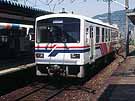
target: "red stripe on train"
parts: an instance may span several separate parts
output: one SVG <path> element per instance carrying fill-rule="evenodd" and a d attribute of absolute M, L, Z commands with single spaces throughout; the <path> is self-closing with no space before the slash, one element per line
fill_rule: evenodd
<path fill-rule="evenodd" d="M 57 46 L 57 48 L 89 48 L 91 46 Z M 57 45 L 52 45 L 54 46 L 35 46 L 35 48 L 53 48 Z"/>

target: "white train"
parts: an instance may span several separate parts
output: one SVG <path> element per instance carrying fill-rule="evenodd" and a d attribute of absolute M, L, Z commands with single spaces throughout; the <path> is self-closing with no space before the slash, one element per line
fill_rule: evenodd
<path fill-rule="evenodd" d="M 99 20 L 95 20 L 90 18 L 78 15 L 70 14 L 52 14 L 50 15 L 41 16 L 37 18 L 36 17 L 36 22 L 35 31 L 36 35 L 35 36 L 35 61 L 37 65 L 36 70 L 36 74 L 39 76 L 56 75 L 60 75 L 70 77 L 70 76 L 74 77 L 78 77 L 80 78 L 85 77 L 87 69 L 85 66 L 91 64 L 100 58 L 112 53 L 114 51 L 118 48 L 119 36 L 118 29 L 116 26 L 110 25 Z M 90 65 L 89 68 L 91 68 Z"/>

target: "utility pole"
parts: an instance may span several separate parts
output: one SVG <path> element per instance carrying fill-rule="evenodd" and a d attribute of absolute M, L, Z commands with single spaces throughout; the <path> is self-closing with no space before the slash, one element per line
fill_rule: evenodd
<path fill-rule="evenodd" d="M 26 4 L 27 0 L 24 0 L 24 4 L 26 7 Z"/>
<path fill-rule="evenodd" d="M 34 8 L 35 6 L 36 8 L 37 0 L 35 0 L 34 4 Z"/>
<path fill-rule="evenodd" d="M 109 24 L 113 24 L 111 22 L 111 0 L 108 0 L 108 20 Z"/>
<path fill-rule="evenodd" d="M 98 0 L 96 1 L 101 1 L 109 3 L 108 4 L 108 19 L 107 19 L 109 24 L 113 24 L 111 22 L 111 2 L 114 0 Z"/>
<path fill-rule="evenodd" d="M 127 14 L 129 6 L 129 0 L 125 0 L 125 11 L 126 15 L 125 26 L 125 35 L 126 39 L 125 37 L 126 41 L 126 48 L 125 46 L 126 50 L 126 58 L 128 56 L 129 52 L 129 33 L 128 22 L 128 18 Z"/>
<path fill-rule="evenodd" d="M 24 0 L 24 5 L 26 5 L 26 1 Z"/>

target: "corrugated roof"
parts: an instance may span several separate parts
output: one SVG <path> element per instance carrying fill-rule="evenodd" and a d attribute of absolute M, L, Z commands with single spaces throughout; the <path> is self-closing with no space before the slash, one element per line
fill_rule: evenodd
<path fill-rule="evenodd" d="M 18 3 L 5 0 L 0 0 L 0 12 L 6 12 L 6 11 L 9 13 L 16 13 L 18 15 L 23 15 L 33 17 L 42 16 L 40 15 L 49 14 L 53 12 L 50 12 L 43 10 L 35 8 L 28 6 L 23 5 Z M 8 9 L 10 11 L 7 11 Z M 14 12 L 11 12 L 12 11 Z"/>

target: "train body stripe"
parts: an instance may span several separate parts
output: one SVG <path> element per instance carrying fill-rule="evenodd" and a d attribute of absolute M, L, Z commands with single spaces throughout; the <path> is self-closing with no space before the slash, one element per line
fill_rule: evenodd
<path fill-rule="evenodd" d="M 91 46 L 87 45 L 88 46 L 58 46 L 56 47 L 56 45 L 55 43 L 54 45 L 50 46 L 37 46 L 39 45 L 35 46 L 35 52 L 41 52 L 50 53 L 49 57 L 50 56 L 55 56 L 59 53 L 81 53 L 90 51 Z M 94 45 L 97 47 L 100 47 L 101 53 L 103 55 L 107 54 L 108 50 L 107 47 L 107 43 L 99 43 Z M 110 48 L 111 50 L 111 45 Z M 55 50 L 54 47 L 55 49 L 55 46 L 56 48 Z M 54 52 L 53 50 L 52 52 L 53 49 L 54 49 Z"/>
<path fill-rule="evenodd" d="M 57 46 L 57 48 L 89 48 L 91 46 Z M 53 48 L 57 45 L 52 45 L 54 46 L 35 46 L 35 48 Z"/>
<path fill-rule="evenodd" d="M 49 54 L 49 57 L 53 56 L 51 57 L 53 57 L 57 55 L 59 53 L 83 53 L 91 51 L 90 50 L 90 48 L 86 49 L 82 49 L 78 50 L 67 50 L 69 49 L 61 50 L 54 50 L 52 53 L 51 50 L 45 50 L 41 49 L 43 50 L 37 50 L 36 48 L 35 52 L 37 52 L 50 53 L 51 51 L 51 54 Z"/>

